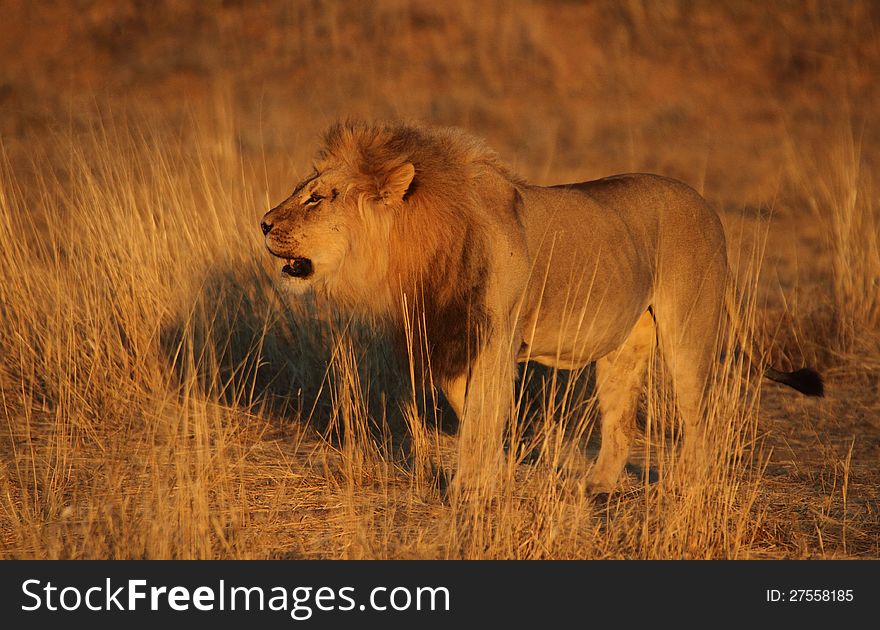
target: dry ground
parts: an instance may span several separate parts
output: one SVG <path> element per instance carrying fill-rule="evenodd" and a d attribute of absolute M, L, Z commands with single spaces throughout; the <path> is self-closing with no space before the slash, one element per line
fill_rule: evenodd
<path fill-rule="evenodd" d="M 390 0 L 375 2 L 5 2 L 0 7 L 0 269 L 0 558 L 196 557 L 815 558 L 880 556 L 880 165 L 880 13 L 873 2 L 569 2 L 490 2 Z M 448 413 L 412 409 L 406 376 L 376 332 L 317 322 L 309 305 L 288 302 L 275 286 L 277 270 L 262 250 L 256 221 L 306 171 L 321 128 L 345 116 L 407 118 L 461 126 L 486 138 L 518 171 L 537 183 L 558 183 L 641 169 L 678 177 L 698 188 L 723 217 L 739 277 L 762 349 L 785 368 L 815 365 L 828 380 L 825 400 L 808 399 L 771 383 L 758 388 L 728 369 L 709 413 L 717 434 L 715 464 L 700 484 L 689 484 L 676 467 L 674 411 L 656 368 L 639 414 L 646 433 L 622 493 L 594 502 L 553 465 L 572 442 L 595 454 L 590 372 L 572 376 L 529 368 L 506 471 L 510 482 L 494 504 L 479 512 L 440 500 L 432 466 L 449 464 L 453 428 Z"/>

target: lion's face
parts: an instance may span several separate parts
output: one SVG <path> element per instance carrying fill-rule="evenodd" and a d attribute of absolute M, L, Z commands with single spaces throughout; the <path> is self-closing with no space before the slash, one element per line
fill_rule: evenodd
<path fill-rule="evenodd" d="M 356 205 L 339 190 L 343 183 L 330 171 L 322 174 L 317 172 L 300 183 L 289 197 L 262 217 L 261 227 L 269 253 L 283 260 L 281 271 L 294 289 L 306 289 L 316 281 L 334 274 L 347 254 L 352 220 Z"/>
<path fill-rule="evenodd" d="M 395 211 L 400 209 L 404 196 L 414 177 L 414 166 L 409 163 L 400 164 L 380 174 L 365 178 L 354 173 L 345 165 L 326 160 L 316 164 L 315 173 L 297 185 L 292 195 L 263 216 L 261 226 L 269 252 L 283 261 L 281 270 L 291 289 L 302 292 L 316 284 L 334 293 L 355 293 L 370 295 L 385 276 L 388 265 L 387 244 Z"/>

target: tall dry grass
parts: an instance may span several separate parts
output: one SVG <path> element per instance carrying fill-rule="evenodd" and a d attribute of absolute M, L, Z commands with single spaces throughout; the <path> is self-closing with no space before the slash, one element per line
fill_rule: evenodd
<path fill-rule="evenodd" d="M 331 324 L 317 323 L 314 306 L 290 302 L 279 294 L 255 225 L 265 206 L 263 172 L 240 160 L 227 125 L 175 135 L 157 125 L 124 121 L 97 125 L 88 135 L 59 136 L 50 150 L 64 162 L 35 157 L 31 175 L 14 172 L 7 162 L 0 173 L 0 386 L 4 415 L 0 436 L 0 556 L 33 558 L 404 557 L 455 558 L 743 558 L 777 554 L 781 542 L 766 536 L 766 510 L 758 504 L 766 458 L 758 425 L 759 389 L 732 354 L 723 364 L 708 404 L 709 450 L 705 468 L 696 476 L 678 463 L 676 409 L 659 361 L 653 361 L 640 418 L 646 436 L 639 443 L 638 462 L 620 494 L 597 502 L 583 492 L 580 478 L 560 472 L 567 448 L 595 449 L 590 437 L 597 418 L 589 370 L 569 375 L 527 367 L 523 374 L 501 473 L 505 483 L 488 504 L 446 503 L 441 491 L 445 471 L 454 467 L 454 438 L 448 435 L 449 413 L 439 410 L 431 392 L 413 388 L 404 362 L 394 362 L 380 334 L 331 316 Z M 742 264 L 752 266 L 742 275 L 757 282 L 761 252 Z M 740 317 L 753 326 L 755 304 L 742 304 Z"/>
<path fill-rule="evenodd" d="M 870 167 L 862 148 L 862 130 L 857 129 L 847 115 L 834 123 L 828 140 L 820 145 L 799 143 L 789 136 L 787 146 L 788 170 L 800 198 L 810 211 L 812 219 L 820 225 L 829 262 L 828 267 L 832 331 L 830 340 L 836 350 L 851 357 L 862 353 L 876 343 L 876 336 L 880 329 L 880 207 Z"/>
<path fill-rule="evenodd" d="M 2 250 L 7 272 L 2 280 L 2 390 L 5 413 L 4 449 L 9 455 L 3 472 L 6 554 L 43 557 L 205 557 L 240 554 L 236 538 L 242 516 L 237 468 L 242 457 L 240 434 L 255 408 L 255 371 L 263 353 L 261 326 L 268 326 L 270 291 L 261 288 L 254 248 L 243 247 L 253 205 L 234 161 L 204 154 L 205 144 L 177 145 L 151 131 L 100 125 L 88 137 L 58 139 L 67 160 L 62 169 L 35 160 L 32 181 L 25 192 L 5 164 L 2 187 Z M 235 321 L 263 308 L 263 321 Z M 223 278 L 237 269 L 239 283 L 227 285 Z"/>

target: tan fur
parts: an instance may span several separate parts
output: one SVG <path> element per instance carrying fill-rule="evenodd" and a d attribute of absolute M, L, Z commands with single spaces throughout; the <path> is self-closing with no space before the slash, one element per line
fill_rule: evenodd
<path fill-rule="evenodd" d="M 315 164 L 316 173 L 299 185 L 293 194 L 263 217 L 268 249 L 279 258 L 307 258 L 315 263 L 312 276 L 289 279 L 295 291 L 312 289 L 356 313 L 388 320 L 401 330 L 407 317 L 426 340 L 427 351 L 418 360 L 431 371 L 461 420 L 456 489 L 491 489 L 500 469 L 504 427 L 512 407 L 516 363 L 531 360 L 555 367 L 574 368 L 597 360 L 597 384 L 603 418 L 601 451 L 588 480 L 595 491 L 612 490 L 626 462 L 634 430 L 635 410 L 649 355 L 656 339 L 671 374 L 691 451 L 698 452 L 702 437 L 703 400 L 715 360 L 729 278 L 724 235 L 719 219 L 698 194 L 683 183 L 653 175 L 636 174 L 556 187 L 534 187 L 515 175 L 480 141 L 456 129 L 381 124 L 345 123 L 330 128 Z M 307 202 L 314 192 L 324 197 L 317 205 Z"/>

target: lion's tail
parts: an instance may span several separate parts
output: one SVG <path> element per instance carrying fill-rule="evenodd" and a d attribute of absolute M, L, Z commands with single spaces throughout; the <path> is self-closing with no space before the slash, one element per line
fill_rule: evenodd
<path fill-rule="evenodd" d="M 781 371 L 770 365 L 765 365 L 754 360 L 754 347 L 751 334 L 747 322 L 738 316 L 738 301 L 735 283 L 731 280 L 725 293 L 725 305 L 729 321 L 734 327 L 737 343 L 740 350 L 753 370 L 763 371 L 763 375 L 771 380 L 788 386 L 808 396 L 824 397 L 824 385 L 822 377 L 815 369 L 807 367 L 790 372 Z"/>

